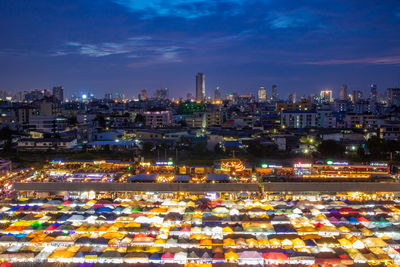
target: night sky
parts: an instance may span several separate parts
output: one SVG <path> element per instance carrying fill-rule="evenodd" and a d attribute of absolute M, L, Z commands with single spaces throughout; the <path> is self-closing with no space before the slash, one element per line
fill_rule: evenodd
<path fill-rule="evenodd" d="M 388 87 L 398 86 L 400 82 L 400 1 L 383 0 L 373 1 L 364 0 L 298 1 L 280 0 L 275 1 L 229 0 L 214 1 L 194 0 L 80 0 L 1 0 L 0 5 L 0 88 L 14 92 L 37 88 L 50 88 L 55 85 L 63 85 L 67 95 L 89 91 L 100 97 L 106 92 L 120 92 L 130 96 L 136 95 L 142 89 L 147 89 L 151 94 L 156 88 L 169 87 L 171 96 L 183 96 L 195 90 L 195 76 L 197 72 L 205 72 L 207 93 L 211 95 L 216 86 L 220 86 L 223 93 L 234 92 L 254 94 L 259 86 L 263 85 L 270 89 L 272 84 L 277 84 L 280 96 L 285 99 L 289 92 L 297 92 L 298 97 L 328 88 L 334 90 L 336 96 L 342 83 L 348 84 L 349 90 L 357 89 L 367 91 L 371 83 L 376 83 L 382 92 Z"/>

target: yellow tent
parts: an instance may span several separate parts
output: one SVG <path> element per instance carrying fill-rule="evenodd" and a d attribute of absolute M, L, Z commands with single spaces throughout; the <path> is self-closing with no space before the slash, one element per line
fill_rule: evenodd
<path fill-rule="evenodd" d="M 225 261 L 231 263 L 237 263 L 238 261 L 238 254 L 235 252 L 231 250 L 229 251 L 224 254 L 225 258 Z"/>
<path fill-rule="evenodd" d="M 223 247 L 231 247 L 235 246 L 235 242 L 234 240 L 230 238 L 227 238 L 223 240 Z"/>

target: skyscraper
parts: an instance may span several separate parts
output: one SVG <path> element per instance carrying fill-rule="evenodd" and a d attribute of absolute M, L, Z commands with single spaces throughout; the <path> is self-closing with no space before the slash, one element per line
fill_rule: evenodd
<path fill-rule="evenodd" d="M 142 89 L 139 95 L 139 100 L 143 100 L 141 101 L 147 100 L 147 92 L 144 88 L 143 91 Z"/>
<path fill-rule="evenodd" d="M 400 106 L 400 88 L 388 88 L 386 92 L 387 96 L 387 102 L 389 106 Z"/>
<path fill-rule="evenodd" d="M 371 84 L 370 89 L 370 100 L 374 102 L 378 101 L 377 100 L 377 85 L 373 84 Z"/>
<path fill-rule="evenodd" d="M 266 102 L 267 98 L 267 94 L 266 90 L 264 86 L 260 86 L 258 90 L 258 102 Z"/>
<path fill-rule="evenodd" d="M 214 92 L 214 100 L 221 100 L 221 92 L 219 87 L 216 87 L 215 91 Z"/>
<path fill-rule="evenodd" d="M 288 96 L 288 102 L 293 104 L 296 103 L 296 92 L 292 92 L 294 93 L 290 93 Z"/>
<path fill-rule="evenodd" d="M 157 90 L 156 90 L 154 95 L 156 99 L 163 100 L 168 99 L 169 97 L 169 89 L 167 88 L 162 88 Z"/>
<path fill-rule="evenodd" d="M 52 88 L 52 93 L 55 99 L 56 99 L 62 102 L 64 97 L 64 93 L 63 95 L 64 90 L 62 86 L 56 86 Z"/>
<path fill-rule="evenodd" d="M 323 103 L 327 104 L 333 102 L 332 91 L 330 90 L 322 90 L 320 93 L 320 99 L 321 103 Z"/>
<path fill-rule="evenodd" d="M 272 102 L 278 101 L 278 98 L 277 85 L 273 84 L 275 85 L 272 85 L 272 91 L 271 98 Z"/>
<path fill-rule="evenodd" d="M 205 98 L 205 75 L 202 73 L 198 73 L 196 76 L 196 100 L 199 101 L 203 101 Z"/>
<path fill-rule="evenodd" d="M 339 98 L 342 102 L 343 101 L 348 99 L 347 90 L 347 85 L 343 84 L 341 87 L 340 94 L 339 93 Z"/>
<path fill-rule="evenodd" d="M 356 103 L 363 99 L 362 91 L 358 90 L 354 90 L 353 93 L 353 103 Z"/>

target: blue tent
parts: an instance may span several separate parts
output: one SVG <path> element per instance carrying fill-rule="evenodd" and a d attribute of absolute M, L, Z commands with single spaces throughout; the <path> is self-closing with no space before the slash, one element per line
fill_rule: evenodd
<path fill-rule="evenodd" d="M 309 239 L 305 240 L 304 241 L 306 246 L 311 247 L 317 246 L 317 245 L 313 240 Z"/>
<path fill-rule="evenodd" d="M 358 224 L 359 222 L 356 218 L 352 217 L 351 217 L 347 219 L 349 222 L 349 223 L 354 224 Z"/>
<path fill-rule="evenodd" d="M 161 261 L 161 258 L 162 254 L 158 253 L 152 253 L 154 254 L 150 255 L 149 260 L 157 261 Z"/>
<path fill-rule="evenodd" d="M 138 174 L 136 175 L 130 176 L 128 179 L 129 182 L 154 182 L 156 180 L 157 174 Z"/>
<path fill-rule="evenodd" d="M 207 174 L 206 176 L 206 180 L 209 181 L 228 182 L 229 180 L 229 176 L 226 174 Z"/>
<path fill-rule="evenodd" d="M 188 175 L 176 175 L 174 179 L 174 182 L 189 182 L 189 180 L 190 176 Z"/>
<path fill-rule="evenodd" d="M 96 208 L 96 213 L 111 213 L 114 211 L 109 207 L 101 207 L 97 209 Z"/>

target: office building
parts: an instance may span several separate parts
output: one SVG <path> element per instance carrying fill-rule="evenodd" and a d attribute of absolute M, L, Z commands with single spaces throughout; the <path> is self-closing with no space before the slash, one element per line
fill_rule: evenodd
<path fill-rule="evenodd" d="M 221 92 L 219 87 L 216 87 L 215 91 L 214 92 L 214 100 L 221 100 Z"/>
<path fill-rule="evenodd" d="M 59 101 L 62 102 L 63 102 L 64 96 L 64 88 L 61 86 L 56 86 L 52 88 L 52 93 L 54 98 Z"/>
<path fill-rule="evenodd" d="M 296 103 L 296 92 L 292 92 L 294 93 L 290 93 L 288 96 L 288 103 L 292 103 L 292 104 Z"/>
<path fill-rule="evenodd" d="M 339 96 L 339 100 L 342 100 L 343 101 L 348 99 L 347 92 L 347 85 L 343 84 L 341 87 L 340 93 Z"/>
<path fill-rule="evenodd" d="M 147 100 L 147 92 L 144 88 L 143 91 L 142 89 L 139 95 L 139 100 L 143 101 Z"/>
<path fill-rule="evenodd" d="M 199 101 L 203 101 L 205 98 L 205 75 L 202 73 L 198 73 L 196 76 L 196 100 Z"/>
<path fill-rule="evenodd" d="M 167 88 L 162 88 L 157 90 L 156 90 L 155 94 L 155 98 L 161 100 L 165 100 L 169 98 L 169 89 Z"/>
<path fill-rule="evenodd" d="M 258 90 L 258 102 L 266 102 L 267 98 L 267 94 L 266 89 L 264 86 L 260 86 Z"/>
<path fill-rule="evenodd" d="M 364 98 L 363 97 L 362 91 L 358 90 L 354 90 L 352 96 L 353 94 L 353 103 L 356 103 Z"/>
<path fill-rule="evenodd" d="M 278 101 L 278 98 L 277 85 L 273 84 L 275 85 L 272 85 L 271 101 L 273 102 Z"/>
<path fill-rule="evenodd" d="M 388 88 L 386 92 L 387 98 L 387 104 L 390 106 L 400 106 L 400 88 Z"/>
<path fill-rule="evenodd" d="M 330 90 L 322 90 L 320 93 L 320 102 L 324 104 L 327 104 L 333 102 L 333 100 L 332 91 Z"/>
<path fill-rule="evenodd" d="M 378 100 L 377 97 L 377 85 L 373 84 L 371 84 L 370 89 L 370 100 L 374 102 L 376 102 Z"/>

